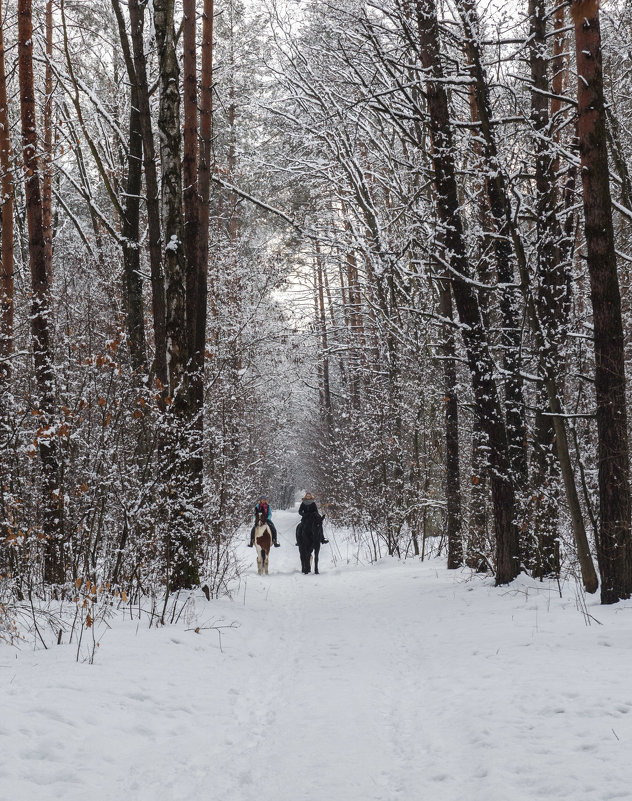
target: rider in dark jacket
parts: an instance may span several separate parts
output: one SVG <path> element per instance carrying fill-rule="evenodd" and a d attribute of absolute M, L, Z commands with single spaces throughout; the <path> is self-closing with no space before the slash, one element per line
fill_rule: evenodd
<path fill-rule="evenodd" d="M 302 526 L 304 520 L 313 517 L 317 523 L 321 523 L 325 516 L 319 513 L 316 505 L 314 496 L 310 493 L 308 491 L 302 499 L 298 512 L 302 519 L 299 526 Z M 321 538 L 320 540 L 323 545 L 329 542 L 324 537 L 321 524 L 320 529 Z"/>
<path fill-rule="evenodd" d="M 275 547 L 280 547 L 277 538 L 277 530 L 271 518 L 272 511 L 267 501 L 265 496 L 261 496 L 254 509 L 255 520 L 256 516 L 259 512 L 263 512 L 271 531 L 273 543 Z M 253 525 L 251 532 L 249 547 L 254 546 L 254 538 L 255 528 Z"/>

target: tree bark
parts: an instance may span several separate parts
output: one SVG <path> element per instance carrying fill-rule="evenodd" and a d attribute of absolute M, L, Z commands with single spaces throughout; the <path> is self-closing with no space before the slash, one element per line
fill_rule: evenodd
<path fill-rule="evenodd" d="M 187 302 L 186 306 L 189 359 L 188 374 L 189 412 L 191 425 L 189 466 L 193 490 L 193 501 L 201 518 L 203 504 L 204 396 L 204 366 L 206 331 L 206 312 L 209 210 L 211 141 L 212 59 L 212 7 L 204 11 L 202 25 L 201 89 L 200 129 L 198 137 L 198 92 L 196 46 L 197 29 L 195 0 L 183 0 L 183 96 L 184 118 L 183 134 L 184 226 L 184 246 L 187 262 Z"/>
<path fill-rule="evenodd" d="M 466 550 L 466 565 L 478 572 L 486 572 L 488 568 L 488 559 L 486 555 L 489 547 L 488 542 L 489 477 L 490 477 L 489 465 L 485 447 L 486 438 L 478 417 L 474 417 L 471 444 L 471 484 L 469 502 L 469 510 L 470 514 Z"/>
<path fill-rule="evenodd" d="M 140 129 L 140 115 L 138 109 L 138 99 L 136 87 L 132 85 L 129 130 L 129 139 L 126 188 L 123 206 L 124 213 L 122 229 L 123 240 L 124 290 L 128 339 L 132 367 L 138 374 L 147 374 L 144 316 L 143 285 L 140 269 L 140 244 L 139 240 L 140 196 L 142 181 L 142 135 Z"/>
<path fill-rule="evenodd" d="M 629 597 L 632 591 L 632 567 L 630 487 L 623 330 L 621 312 L 621 302 L 616 259 L 609 177 L 604 102 L 599 7 L 598 0 L 572 0 L 571 11 L 575 29 L 576 57 L 578 80 L 578 132 L 583 194 L 584 227 L 593 314 L 598 447 L 598 481 L 600 498 L 598 560 L 601 577 L 601 600 L 605 605 Z"/>
<path fill-rule="evenodd" d="M 449 280 L 439 282 L 439 309 L 442 319 L 446 321 L 443 325 L 442 344 L 445 416 L 445 438 L 446 456 L 445 460 L 447 513 L 446 518 L 448 548 L 447 569 L 455 569 L 463 565 L 463 555 L 459 449 L 459 437 L 456 356 L 456 344 L 452 322 L 453 316 L 451 292 Z"/>
<path fill-rule="evenodd" d="M 53 78 L 51 61 L 53 53 L 53 17 L 52 0 L 47 0 L 45 12 L 45 28 L 46 44 L 45 91 L 43 121 L 43 129 L 42 210 L 42 214 L 45 244 L 46 266 L 49 275 L 49 279 L 52 283 L 53 255 L 53 220 L 52 197 L 53 173 L 52 167 L 53 157 Z"/>
<path fill-rule="evenodd" d="M 129 347 L 132 366 L 136 372 L 147 374 L 147 364 L 142 277 L 140 271 L 140 244 L 139 240 L 140 218 L 140 195 L 142 186 L 143 140 L 138 84 L 138 80 L 119 0 L 111 0 L 118 26 L 122 52 L 131 88 L 128 155 L 127 160 L 127 179 L 122 208 L 123 264 L 124 298 Z"/>
<path fill-rule="evenodd" d="M 360 408 L 361 379 L 363 372 L 363 363 L 366 357 L 366 341 L 361 304 L 361 293 L 356 256 L 353 250 L 349 249 L 346 256 L 346 268 L 348 300 L 349 332 L 351 343 L 350 364 L 349 369 L 352 406 L 356 409 Z"/>
<path fill-rule="evenodd" d="M 33 33 L 31 0 L 18 0 L 18 48 L 22 141 L 25 178 L 25 192 L 32 294 L 31 327 L 36 378 L 39 397 L 39 428 L 37 438 L 42 465 L 43 511 L 45 541 L 44 580 L 48 583 L 62 583 L 64 579 L 64 563 L 60 521 L 60 495 L 54 421 L 55 397 L 53 364 L 50 339 L 50 275 L 47 268 L 38 154 L 33 67 Z"/>
<path fill-rule="evenodd" d="M 316 252 L 314 267 L 315 305 L 316 317 L 315 322 L 320 334 L 321 358 L 321 375 L 322 379 L 321 390 L 321 407 L 324 414 L 328 437 L 331 429 L 332 417 L 330 380 L 328 335 L 324 295 L 324 281 L 323 276 L 324 268 L 320 246 L 317 240 L 315 244 Z"/>
<path fill-rule="evenodd" d="M 187 319 L 187 285 L 188 267 L 183 243 L 182 138 L 180 111 L 179 67 L 175 45 L 174 0 L 154 0 L 154 22 L 159 60 L 160 84 L 158 128 L 160 133 L 162 222 L 165 241 L 164 254 L 168 383 L 171 412 L 171 428 L 166 455 L 170 512 L 169 529 L 167 536 L 168 560 L 170 565 L 169 590 L 195 586 L 199 581 L 197 516 L 192 507 L 197 504 L 196 485 L 191 472 L 191 421 L 188 374 L 189 346 Z"/>
<path fill-rule="evenodd" d="M 567 328 L 567 315 L 569 307 L 566 276 L 560 245 L 563 235 L 556 208 L 555 150 L 552 146 L 549 100 L 551 92 L 548 75 L 547 42 L 547 0 L 529 0 L 530 33 L 529 42 L 529 56 L 533 90 L 531 94 L 531 114 L 534 136 L 536 206 L 536 274 L 538 282 L 538 307 L 542 324 L 546 331 L 551 348 L 552 369 L 560 376 L 561 372 L 559 353 Z M 554 429 L 550 419 L 542 411 L 548 409 L 548 399 L 545 392 L 539 391 L 534 434 L 532 482 L 532 496 L 533 522 L 529 538 L 529 565 L 534 576 L 557 575 L 559 571 L 558 514 L 555 487 L 559 478 L 557 467 Z M 561 90 L 559 74 L 556 88 Z"/>
<path fill-rule="evenodd" d="M 198 276 L 200 209 L 198 190 L 198 101 L 197 78 L 196 37 L 196 0 L 183 0 L 183 24 L 182 28 L 183 46 L 183 160 L 182 164 L 184 219 L 184 239 L 183 243 L 187 264 L 186 308 L 188 336 L 188 352 L 193 355 L 196 342 L 196 319 L 198 308 L 197 288 Z"/>
<path fill-rule="evenodd" d="M 0 350 L 0 435 L 4 439 L 9 430 L 12 413 L 12 407 L 9 390 L 9 384 L 12 373 L 12 359 L 14 351 L 14 269 L 13 182 L 12 159 L 8 111 L 4 41 L 2 0 L 0 0 L 0 169 L 1 173 L 0 188 Z M 8 451 L 7 447 L 0 449 L 0 538 L 4 543 L 8 542 L 8 511 L 5 500 L 5 494 L 10 485 Z M 4 568 L 9 573 L 9 549 L 3 546 L 0 552 Z"/>
<path fill-rule="evenodd" d="M 4 40 L 3 26 L 0 24 L 0 169 L 2 173 L 0 188 L 1 194 L 1 242 L 0 265 L 0 389 L 11 374 L 11 359 L 14 349 L 14 241 L 12 156 L 8 112 Z M 0 0 L 0 21 L 3 17 L 2 0 Z"/>
<path fill-rule="evenodd" d="M 155 355 L 154 368 L 156 377 L 165 390 L 168 384 L 167 365 L 165 279 L 162 258 L 162 239 L 158 181 L 157 177 L 155 147 L 152 127 L 143 32 L 145 4 L 144 0 L 129 0 L 130 25 L 133 56 L 133 82 L 136 86 L 143 148 L 143 166 L 145 177 L 149 253 L 152 294 L 152 307 Z"/>
<path fill-rule="evenodd" d="M 162 169 L 161 192 L 162 218 L 164 238 L 164 250 L 163 254 L 166 296 L 166 333 L 167 337 L 168 389 L 172 401 L 181 409 L 186 403 L 184 382 L 188 358 L 188 349 L 186 317 L 187 264 L 183 245 L 182 184 L 182 139 L 180 115 L 180 71 L 175 46 L 174 13 L 175 0 L 159 0 L 154 3 L 155 15 L 154 19 L 159 61 L 160 89 L 158 126 L 160 135 L 160 153 Z"/>
<path fill-rule="evenodd" d="M 210 195 L 210 185 L 212 150 L 213 68 L 213 26 L 214 0 L 204 0 L 202 23 L 200 87 L 198 187 L 199 197 L 199 215 L 198 245 L 199 251 L 197 261 L 198 270 L 197 287 L 196 333 L 194 347 L 194 366 L 196 375 L 203 372 L 204 357 L 206 342 L 208 276 Z M 201 404 L 200 398 L 196 396 L 196 406 Z M 202 390 L 197 389 L 198 396 Z"/>

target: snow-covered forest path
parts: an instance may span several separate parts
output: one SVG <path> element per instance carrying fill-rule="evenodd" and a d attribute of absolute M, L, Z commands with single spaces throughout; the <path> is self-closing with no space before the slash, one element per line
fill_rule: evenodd
<path fill-rule="evenodd" d="M 572 587 L 566 586 L 561 600 L 555 587 L 520 580 L 508 590 L 494 588 L 490 580 L 445 571 L 444 563 L 386 560 L 375 566 L 347 563 L 347 544 L 329 529 L 331 543 L 321 549 L 321 575 L 302 576 L 293 535 L 296 513 L 275 512 L 282 547 L 272 551 L 270 576 L 257 576 L 254 551 L 241 546 L 246 568 L 233 600 L 205 601 L 201 595 L 187 621 L 160 629 L 148 629 L 145 622 L 117 622 L 104 634 L 94 665 L 76 663 L 72 646 L 40 651 L 1 649 L 0 798 L 15 801 L 47 800 L 136 801 L 386 801 L 424 799 L 435 801 L 498 801 L 630 799 L 632 783 L 632 686 L 629 681 L 632 640 L 629 605 L 589 608 L 603 625 L 586 626 Z M 239 628 L 224 630 L 221 639 L 209 626 L 234 622 Z"/>

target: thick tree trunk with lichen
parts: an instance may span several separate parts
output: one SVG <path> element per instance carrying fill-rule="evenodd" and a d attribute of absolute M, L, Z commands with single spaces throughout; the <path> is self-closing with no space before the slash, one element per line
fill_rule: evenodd
<path fill-rule="evenodd" d="M 632 594 L 632 562 L 630 484 L 623 329 L 612 216 L 604 103 L 599 6 L 598 0 L 573 0 L 571 10 L 575 31 L 578 84 L 578 118 L 577 129 L 581 166 L 587 265 L 590 278 L 594 336 L 598 447 L 598 478 L 600 502 L 598 552 L 602 603 L 613 603 Z"/>

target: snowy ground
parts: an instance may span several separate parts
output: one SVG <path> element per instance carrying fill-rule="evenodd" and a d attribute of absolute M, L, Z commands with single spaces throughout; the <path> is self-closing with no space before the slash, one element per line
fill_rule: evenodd
<path fill-rule="evenodd" d="M 601 622 L 587 626 L 573 587 L 566 586 L 561 600 L 555 587 L 519 579 L 510 589 L 494 589 L 489 580 L 446 571 L 443 563 L 387 560 L 377 565 L 346 564 L 340 535 L 321 551 L 321 576 L 302 576 L 293 536 L 296 513 L 275 513 L 282 547 L 273 551 L 269 577 L 256 576 L 254 550 L 242 549 L 249 566 L 232 601 L 196 599 L 194 617 L 170 627 L 148 629 L 146 623 L 118 622 L 105 635 L 93 665 L 75 662 L 75 648 L 60 646 L 43 652 L 0 646 L 0 799 L 8 801 L 121 801 L 185 801 L 202 798 L 229 801 L 524 801 L 533 799 L 587 801 L 632 798 L 632 603 L 604 609 L 591 599 L 588 611 Z M 219 633 L 203 627 L 220 621 L 240 626 Z"/>

